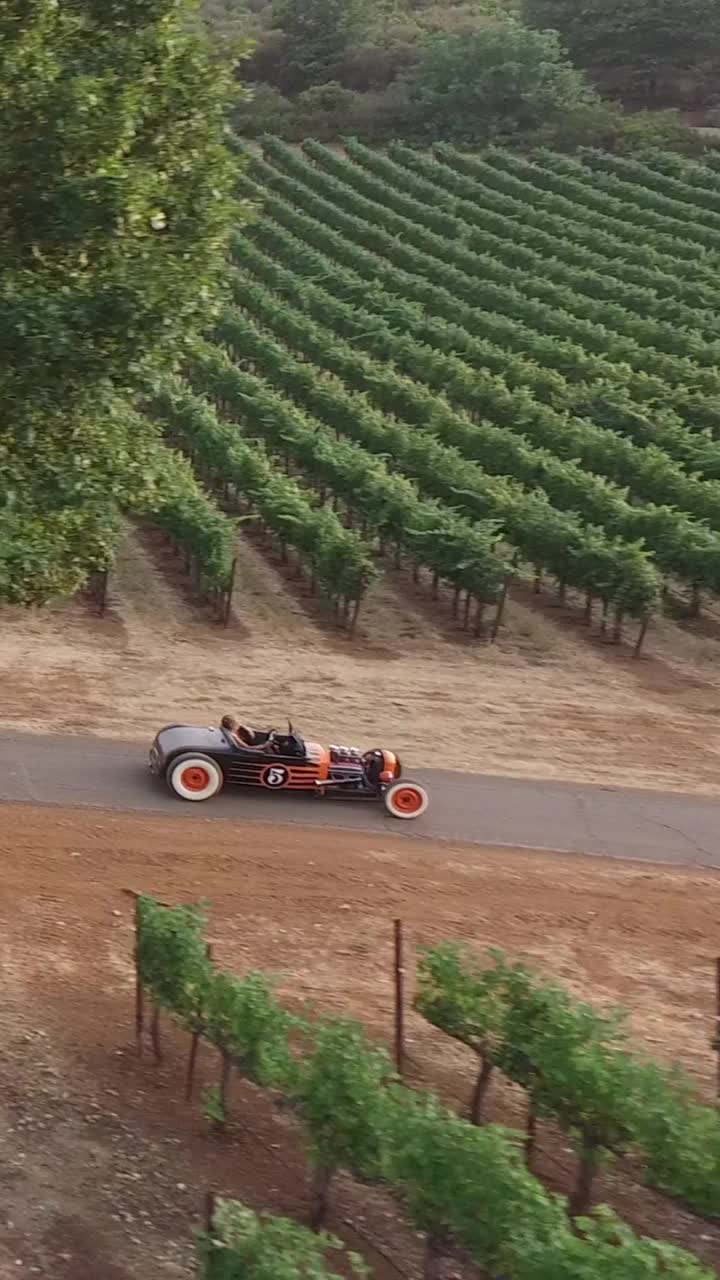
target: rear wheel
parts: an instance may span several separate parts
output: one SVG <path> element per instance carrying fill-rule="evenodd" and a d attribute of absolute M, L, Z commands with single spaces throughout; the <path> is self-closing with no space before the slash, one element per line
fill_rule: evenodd
<path fill-rule="evenodd" d="M 404 820 L 411 820 L 420 816 L 427 810 L 429 802 L 428 794 L 420 784 L 410 781 L 395 782 L 384 793 L 383 798 L 386 809 L 392 817 Z"/>
<path fill-rule="evenodd" d="M 199 754 L 186 754 L 174 760 L 167 771 L 166 778 L 170 790 L 177 796 L 185 800 L 197 802 L 210 799 L 219 793 L 223 784 L 223 775 L 221 769 L 210 757 Z"/>

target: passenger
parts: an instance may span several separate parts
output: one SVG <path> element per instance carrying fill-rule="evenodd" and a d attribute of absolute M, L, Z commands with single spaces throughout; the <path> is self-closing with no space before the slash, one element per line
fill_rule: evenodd
<path fill-rule="evenodd" d="M 233 717 L 229 715 L 224 715 L 221 720 L 221 726 L 231 741 L 233 745 L 239 748 L 243 746 L 244 744 L 238 732 L 239 726 L 237 720 Z"/>

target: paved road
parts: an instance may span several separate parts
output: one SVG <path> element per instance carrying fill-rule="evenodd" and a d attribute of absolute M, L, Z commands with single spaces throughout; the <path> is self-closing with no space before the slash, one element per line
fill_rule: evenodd
<path fill-rule="evenodd" d="M 720 868 L 720 800 L 609 787 L 519 780 L 427 769 L 413 772 L 431 791 L 431 805 L 426 815 L 410 824 L 390 820 L 379 805 L 229 791 L 206 805 L 193 806 L 173 798 L 145 767 L 147 745 L 78 737 L 52 737 L 6 733 L 0 736 L 0 801 L 21 801 L 59 805 L 100 807 L 184 815 L 189 821 L 198 816 L 314 825 L 455 839 L 497 845 L 524 846 Z"/>

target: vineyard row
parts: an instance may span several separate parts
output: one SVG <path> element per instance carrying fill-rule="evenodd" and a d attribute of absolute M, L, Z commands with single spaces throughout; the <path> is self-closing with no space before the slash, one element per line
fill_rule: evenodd
<path fill-rule="evenodd" d="M 241 980 L 216 969 L 204 938 L 205 918 L 197 907 L 169 908 L 142 897 L 136 906 L 136 1028 L 140 1048 L 144 1018 L 143 991 L 148 991 L 157 1012 L 166 1010 L 191 1036 L 186 1095 L 191 1097 L 197 1044 L 203 1038 L 220 1052 L 220 1086 L 212 1107 L 217 1123 L 225 1123 L 228 1086 L 232 1070 L 255 1084 L 282 1094 L 301 1121 L 314 1174 L 312 1225 L 320 1228 L 327 1214 L 334 1175 L 344 1168 L 364 1182 L 381 1182 L 402 1199 L 415 1228 L 426 1234 L 426 1276 L 433 1276 L 449 1241 L 455 1240 L 480 1267 L 513 1280 L 560 1280 L 586 1275 L 601 1280 L 618 1280 L 631 1274 L 639 1280 L 662 1274 L 669 1280 L 709 1280 L 709 1273 L 687 1252 L 637 1237 L 607 1210 L 570 1223 L 562 1198 L 549 1194 L 524 1165 L 514 1136 L 489 1125 L 479 1128 L 459 1119 L 430 1094 L 418 1094 L 398 1083 L 386 1054 L 370 1045 L 361 1026 L 349 1020 L 324 1016 L 313 1022 L 287 1011 L 276 1000 L 270 980 L 255 972 Z M 515 1015 L 518 1062 L 522 1061 L 525 1044 L 537 1044 L 537 1018 L 522 1021 L 527 1003 L 537 1016 L 537 999 L 549 990 L 522 970 L 499 962 L 496 968 Z M 593 1011 L 549 1004 L 545 1000 L 545 1026 L 553 1037 L 553 1012 L 564 1015 L 556 1028 L 562 1041 L 569 1013 L 588 1035 Z M 556 1091 L 571 1098 L 566 1120 L 570 1128 L 575 1096 L 560 1071 Z M 153 1017 L 153 1037 L 158 1051 L 159 1022 Z M 589 1095 L 585 1100 L 602 1108 L 602 1098 Z M 707 1109 L 717 1131 L 718 1117 Z M 550 1098 L 547 1087 L 537 1099 Z"/>
<path fill-rule="evenodd" d="M 647 271 L 642 285 L 627 279 L 615 255 L 611 259 L 568 245 L 568 241 L 533 228 L 525 228 L 492 209 L 492 192 L 484 188 L 480 199 L 465 198 L 452 188 L 457 185 L 457 176 L 430 153 L 420 153 L 399 143 L 392 146 L 387 154 L 372 150 L 353 140 L 346 141 L 346 150 L 351 159 L 378 177 L 394 181 L 400 190 L 425 204 L 435 215 L 435 225 L 439 231 L 442 219 L 461 219 L 467 226 L 470 246 L 492 251 L 507 265 L 542 275 L 587 297 L 613 306 L 613 310 L 597 311 L 597 320 L 605 313 L 612 328 L 617 321 L 623 324 L 634 316 L 661 322 L 658 345 L 669 341 L 671 350 L 684 337 L 690 355 L 699 338 L 703 343 L 720 335 L 720 321 L 710 305 L 704 310 L 676 296 L 673 276 Z M 680 336 L 668 325 L 681 326 L 695 334 Z M 647 339 L 652 333 L 652 325 L 636 329 Z"/>
<path fill-rule="evenodd" d="M 473 331 L 515 354 L 529 356 L 542 366 L 560 371 L 568 380 L 584 384 L 580 393 L 603 414 L 608 390 L 610 394 L 608 425 L 613 425 L 613 396 L 620 390 L 639 403 L 652 405 L 652 421 L 658 416 L 662 426 L 665 409 L 674 410 L 673 424 L 682 426 L 687 419 L 696 428 L 720 429 L 720 413 L 714 396 L 720 377 L 715 371 L 697 369 L 691 387 L 670 384 L 661 378 L 587 351 L 569 337 L 535 326 L 520 291 L 510 291 L 511 305 L 506 313 L 482 305 L 482 291 L 476 281 L 379 226 L 370 201 L 360 216 L 348 212 L 314 189 L 322 175 L 292 152 L 282 160 L 288 174 L 265 162 L 253 158 L 252 169 L 261 185 L 243 176 L 239 188 L 266 207 L 291 230 L 302 225 L 308 213 L 322 226 L 334 257 L 351 268 L 356 264 L 358 245 L 373 259 L 376 279 L 391 286 L 397 268 L 414 279 L 414 296 L 418 301 L 432 305 L 440 290 L 454 304 L 456 317 L 462 308 L 463 322 Z M 279 192 L 291 205 L 300 204 L 304 213 L 277 210 L 267 196 Z"/>
<path fill-rule="evenodd" d="M 326 291 L 383 316 L 389 323 L 422 337 L 431 346 L 452 355 L 458 351 L 470 366 L 477 396 L 486 388 L 495 392 L 496 399 L 512 390 L 515 394 L 508 412 L 521 425 L 535 407 L 528 395 L 559 412 L 547 421 L 552 430 L 559 431 L 569 412 L 575 417 L 577 447 L 587 428 L 624 435 L 641 445 L 656 446 L 678 463 L 711 478 L 720 477 L 720 445 L 703 433 L 686 430 L 680 417 L 665 407 L 644 406 L 641 400 L 662 397 L 664 385 L 656 379 L 638 381 L 636 374 L 619 381 L 616 368 L 611 382 L 601 369 L 596 379 L 592 367 L 585 370 L 590 381 L 571 383 L 556 366 L 565 364 L 565 357 L 586 359 L 578 350 L 539 335 L 520 335 L 516 344 L 501 320 L 463 303 L 448 290 L 385 262 L 320 221 L 294 208 L 289 201 L 244 177 L 243 189 L 265 212 L 234 244 L 235 255 L 241 263 L 251 242 L 321 285 Z M 697 426 L 703 425 L 701 407 L 696 403 Z"/>
<path fill-rule="evenodd" d="M 559 225 L 568 224 L 568 235 L 573 238 L 577 224 L 582 224 L 592 242 L 609 233 L 626 245 L 625 255 L 632 253 L 630 246 L 634 246 L 642 261 L 650 260 L 656 252 L 671 274 L 679 274 L 679 266 L 685 279 L 715 292 L 716 287 L 713 256 L 687 239 L 684 225 L 677 234 L 665 235 L 650 226 L 638 206 L 627 206 L 624 217 L 618 217 L 617 206 L 611 207 L 606 198 L 596 196 L 594 209 L 592 191 L 565 175 L 553 171 L 553 163 L 564 159 L 553 153 L 546 153 L 550 163 L 536 164 L 510 152 L 495 149 L 485 153 L 483 157 L 470 156 L 444 144 L 439 144 L 433 149 L 440 158 L 459 173 L 473 179 L 480 179 L 508 200 L 527 208 L 539 204 L 539 192 L 545 195 L 537 218 L 543 225 L 548 217 L 558 219 Z"/>
<path fill-rule="evenodd" d="M 650 246 L 652 232 L 639 241 L 624 234 L 609 232 L 605 219 L 596 219 L 588 226 L 568 212 L 554 213 L 549 210 L 546 198 L 540 199 L 529 184 L 524 193 L 511 194 L 498 188 L 497 170 L 481 162 L 474 170 L 463 170 L 461 157 L 454 168 L 449 164 L 454 155 L 452 149 L 438 144 L 429 152 L 420 152 L 401 143 L 391 143 L 387 153 L 405 169 L 435 185 L 448 196 L 460 199 L 488 219 L 489 228 L 498 232 L 511 230 L 515 241 L 551 258 L 559 257 L 570 265 L 608 274 L 613 281 L 621 272 L 623 279 L 640 288 L 650 290 L 659 298 L 674 300 L 692 308 L 696 305 L 703 312 L 713 313 L 716 283 L 704 265 L 699 267 L 700 279 L 692 273 L 697 264 L 683 263 L 683 273 L 678 273 L 676 257 L 661 254 Z M 683 277 L 686 265 L 690 273 L 688 281 Z M 573 212 L 581 218 L 582 210 L 577 206 Z"/>
<path fill-rule="evenodd" d="M 463 590 L 482 604 L 497 600 L 507 569 L 495 546 L 499 538 L 496 523 L 487 520 L 473 523 L 438 502 L 420 497 L 414 484 L 391 470 L 383 459 L 352 442 L 340 439 L 338 433 L 307 415 L 256 374 L 239 369 L 220 349 L 210 347 L 191 366 L 191 381 L 198 392 L 213 399 L 221 412 L 235 421 L 235 433 L 262 439 L 281 457 L 291 460 L 317 489 L 317 502 L 323 502 L 329 492 L 342 502 L 359 522 L 361 535 L 375 534 L 395 547 L 398 558 L 404 551 L 416 567 L 430 568 L 436 580 L 447 581 L 458 594 Z"/>
<path fill-rule="evenodd" d="M 429 215 L 426 206 L 398 192 L 395 185 L 375 178 L 355 164 L 314 143 L 306 144 L 313 161 L 299 155 L 285 144 L 273 139 L 264 142 L 264 156 L 284 172 L 295 176 L 335 206 L 335 218 L 351 216 L 364 222 L 363 244 L 385 255 L 388 241 L 401 242 L 405 250 L 412 248 L 417 256 L 417 265 L 429 278 L 443 270 L 458 295 L 487 310 L 521 321 L 535 330 L 577 343 L 589 353 L 614 364 L 625 363 L 638 371 L 657 376 L 670 386 L 690 385 L 714 396 L 720 389 L 720 375 L 717 370 L 717 348 L 707 344 L 702 365 L 683 355 L 668 354 L 618 334 L 601 324 L 573 314 L 564 291 L 546 281 L 502 264 L 490 255 L 483 256 L 466 248 L 458 231 L 458 243 L 422 225 Z M 591 300 L 591 308 L 602 305 Z"/>
<path fill-rule="evenodd" d="M 574 269 L 555 259 L 549 263 L 539 254 L 517 248 L 506 228 L 504 235 L 490 233 L 486 226 L 475 229 L 470 210 L 463 210 L 472 221 L 466 221 L 455 202 L 455 211 L 434 208 L 432 189 L 409 192 L 418 183 L 393 161 L 355 142 L 347 142 L 348 162 L 317 143 L 309 142 L 304 145 L 305 153 L 326 171 L 357 188 L 365 197 L 389 207 L 421 226 L 470 252 L 471 258 L 455 259 L 467 274 L 480 275 L 502 285 L 521 288 L 523 292 L 579 319 L 603 327 L 605 333 L 594 337 L 613 358 L 625 359 L 622 346 L 615 352 L 610 345 L 616 338 L 626 338 L 638 348 L 652 348 L 671 356 L 684 356 L 710 367 L 717 363 L 719 344 L 706 341 L 697 330 L 696 314 L 689 308 L 666 319 L 652 317 L 652 300 L 645 299 L 640 316 L 634 315 L 624 306 L 598 296 L 597 287 L 589 295 L 577 287 Z M 710 313 L 706 323 L 717 330 L 717 321 Z M 687 365 L 677 365 L 681 377 L 689 372 Z M 668 372 L 676 368 L 669 360 L 665 366 Z M 433 241 L 432 252 L 438 251 Z"/>
<path fill-rule="evenodd" d="M 432 368 L 432 352 L 400 339 L 397 345 L 392 333 L 369 329 L 369 345 L 386 358 L 381 362 L 361 356 L 356 349 L 368 342 L 354 313 L 341 316 L 320 290 L 313 309 L 311 286 L 302 287 L 294 294 L 303 311 L 292 308 L 274 293 L 241 279 L 236 290 L 245 310 L 290 347 L 316 363 L 317 369 L 280 351 L 238 312 L 228 312 L 217 333 L 231 348 L 236 358 L 259 362 L 266 376 L 330 425 L 352 436 L 358 420 L 365 423 L 378 448 L 387 447 L 403 468 L 406 462 L 393 445 L 403 422 L 427 432 L 468 460 L 460 475 L 455 464 L 452 484 L 433 494 L 465 509 L 471 495 L 487 483 L 477 464 L 487 472 L 521 483 L 562 511 L 581 514 L 581 520 L 629 543 L 642 539 L 663 573 L 715 591 L 720 588 L 720 537 L 682 514 L 660 506 L 630 504 L 623 492 L 572 461 L 563 461 L 546 448 L 537 448 L 502 427 L 472 420 L 453 411 L 446 401 L 394 371 L 386 361 L 399 353 L 397 364 L 421 378 Z M 527 539 L 518 542 L 516 520 L 502 512 L 503 530 L 530 562 L 542 563 Z M 283 294 L 292 293 L 293 279 L 268 259 L 253 264 L 256 270 L 270 275 L 275 285 L 282 273 Z M 335 336 L 343 318 L 361 332 L 356 345 Z M 363 397 L 352 392 L 363 392 L 383 415 L 396 415 L 402 423 L 384 425 Z M 306 309 L 335 320 L 335 332 L 308 319 Z M 531 507 L 527 493 L 515 491 L 515 505 Z M 328 369 L 345 384 L 335 386 L 321 375 Z M 444 474 L 458 457 L 446 449 Z M 476 504 L 470 504 L 466 513 L 477 518 Z M 413 471 L 423 489 L 427 479 Z M 715 522 L 720 528 L 720 503 Z"/>

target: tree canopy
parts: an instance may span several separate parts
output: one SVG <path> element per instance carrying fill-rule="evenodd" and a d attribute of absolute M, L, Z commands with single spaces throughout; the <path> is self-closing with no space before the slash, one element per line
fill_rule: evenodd
<path fill-rule="evenodd" d="M 187 21 L 195 5 L 189 0 L 5 0 L 0 6 L 0 102 L 4 124 L 0 141 L 0 251 L 3 328 L 0 386 L 7 419 L 0 445 L 0 597 L 28 603 L 77 588 L 96 565 L 108 562 L 119 508 L 149 509 L 175 490 L 194 486 L 189 469 L 160 445 L 158 432 L 131 410 L 132 396 L 156 370 L 172 366 L 204 325 L 220 298 L 227 241 L 239 214 L 232 194 L 237 161 L 223 143 L 227 112 L 236 92 L 231 68 L 223 66 Z"/>
<path fill-rule="evenodd" d="M 475 142 L 511 137 L 519 133 L 528 133 L 589 102 L 595 96 L 582 74 L 570 63 L 555 32 L 530 30 L 514 20 L 505 20 L 471 34 L 447 36 L 433 40 L 413 82 L 411 93 L 420 104 L 424 126 L 432 136 L 449 136 Z"/>
<path fill-rule="evenodd" d="M 634 107 L 711 109 L 717 102 L 717 74 L 720 67 L 720 8 L 714 0 L 641 0 L 629 9 L 623 0 L 590 0 L 580 7 L 575 0 L 361 0 L 203 0 L 206 22 L 222 45 L 242 32 L 256 44 L 246 74 L 256 88 L 254 101 L 242 104 L 236 118 L 240 132 L 252 137 L 271 132 L 299 142 L 305 135 L 331 141 L 346 134 L 379 141 L 397 137 L 424 140 L 426 120 L 409 88 L 416 78 L 435 77 L 450 54 L 444 42 L 456 38 L 474 44 L 488 29 L 514 22 L 537 33 L 557 31 L 568 78 L 570 62 L 586 75 L 594 88 L 612 101 L 594 100 L 579 107 L 581 128 L 558 129 L 559 144 L 573 146 L 573 138 L 601 145 L 616 138 L 622 147 L 625 121 L 616 100 Z M 519 132 L 523 132 L 529 97 L 540 109 L 546 89 L 558 89 L 558 54 L 551 57 L 554 70 L 548 74 L 541 45 L 536 46 L 544 81 L 531 93 L 528 58 L 533 47 L 526 38 L 519 67 L 498 61 L 494 79 L 489 76 L 488 45 L 482 50 L 480 93 L 472 79 L 459 82 L 453 97 L 475 115 L 488 104 L 495 119 L 513 108 L 513 90 L 522 87 Z M 643 123 L 642 136 L 682 148 L 688 141 L 665 115 Z M 510 32 L 495 37 L 510 49 Z M 499 71 L 509 72 L 508 94 Z M 467 61 L 462 70 L 474 70 Z"/>
<path fill-rule="evenodd" d="M 637 0 L 630 6 L 623 0 L 592 0 L 580 6 L 573 0 L 523 0 L 523 16 L 528 23 L 536 28 L 557 30 L 575 63 L 590 73 L 602 89 L 647 103 L 668 99 L 674 83 L 690 76 L 700 92 L 720 68 L 720 7 L 715 0 Z"/>

